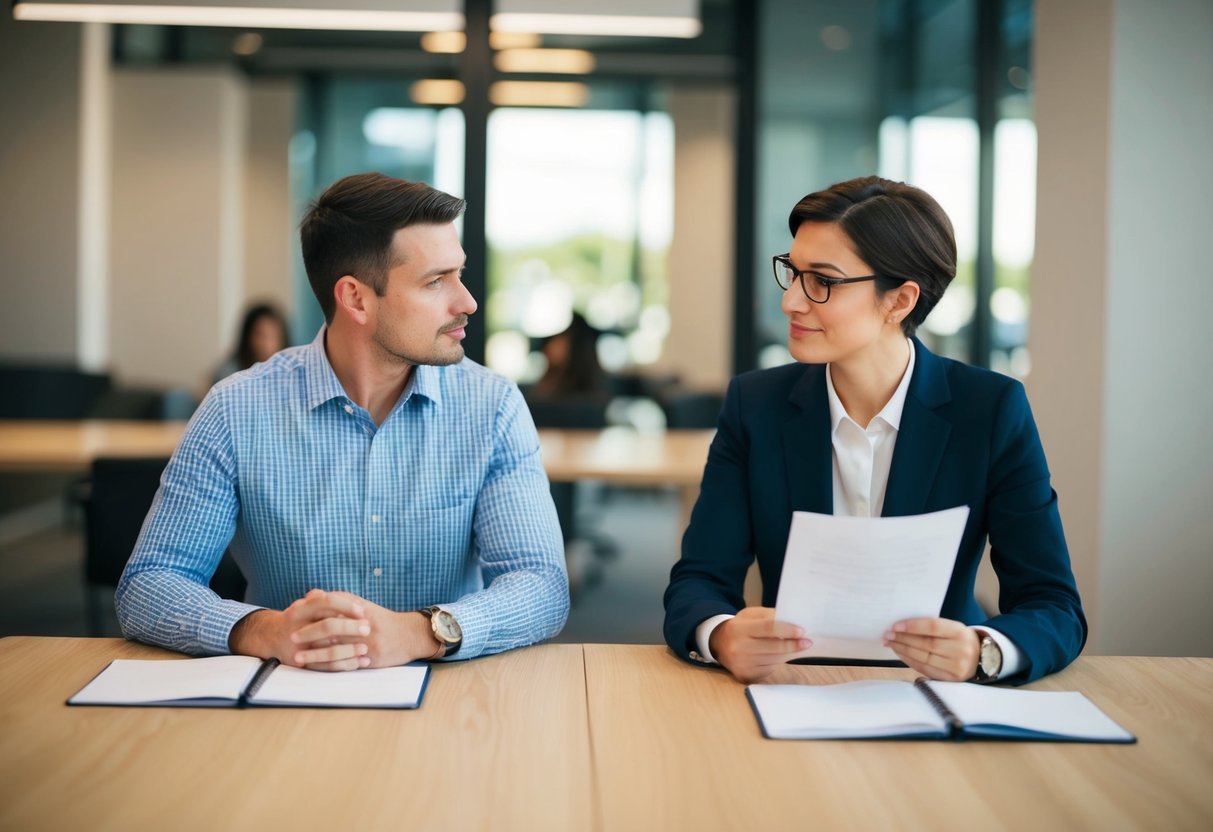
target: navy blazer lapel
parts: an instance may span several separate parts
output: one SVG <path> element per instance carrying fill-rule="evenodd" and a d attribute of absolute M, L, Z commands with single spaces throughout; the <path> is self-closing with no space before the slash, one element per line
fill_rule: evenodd
<path fill-rule="evenodd" d="M 793 388 L 788 399 L 792 407 L 792 415 L 783 424 L 782 433 L 788 492 L 792 510 L 833 514 L 833 464 L 829 408 L 824 365 L 808 365 Z"/>
<path fill-rule="evenodd" d="M 930 352 L 915 338 L 915 366 L 903 411 L 885 495 L 882 516 L 904 516 L 923 513 L 949 438 L 952 424 L 935 411 L 952 399 L 943 361 Z"/>

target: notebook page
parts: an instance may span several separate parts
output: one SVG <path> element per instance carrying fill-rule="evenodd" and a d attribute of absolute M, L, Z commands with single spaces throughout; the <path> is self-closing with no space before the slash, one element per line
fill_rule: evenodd
<path fill-rule="evenodd" d="M 820 685 L 752 685 L 747 688 L 769 736 L 780 738 L 872 737 L 911 733 L 945 732 L 944 722 L 925 698 L 909 682 L 899 681 L 870 680 L 849 683 Z"/>
<path fill-rule="evenodd" d="M 1005 725 L 1060 737 L 1129 740 L 1133 737 L 1079 692 L 1069 692 L 1016 690 L 963 683 L 933 682 L 928 684 L 966 726 Z"/>
<path fill-rule="evenodd" d="M 220 656 L 185 660 L 116 660 L 83 689 L 69 700 L 72 704 L 139 704 L 194 699 L 237 699 L 260 665 L 261 659 L 244 656 Z"/>
<path fill-rule="evenodd" d="M 256 704 L 305 705 L 336 707 L 416 707 L 420 699 L 428 671 L 427 666 L 407 666 L 339 672 L 326 672 L 279 666 L 268 677 L 251 701 Z"/>

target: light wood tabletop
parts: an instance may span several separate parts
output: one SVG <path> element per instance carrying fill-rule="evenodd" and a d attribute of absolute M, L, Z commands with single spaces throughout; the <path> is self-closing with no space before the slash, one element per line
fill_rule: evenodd
<path fill-rule="evenodd" d="M 89 420 L 85 421 L 40 421 L 2 420 L 0 424 L 0 471 L 86 473 L 94 459 L 101 456 L 139 457 L 170 456 L 184 433 L 186 422 L 126 421 Z"/>
<path fill-rule="evenodd" d="M 422 707 L 417 711 L 68 707 L 63 702 L 115 658 L 184 658 L 178 655 L 117 639 L 61 639 L 13 637 L 0 640 L 0 830 L 171 830 L 284 829 L 577 830 L 591 828 L 592 798 L 581 645 L 546 645 L 434 668 Z"/>
<path fill-rule="evenodd" d="M 1082 657 L 1068 669 L 1031 686 L 1040 690 L 1079 690 L 1140 740 L 1134 746 L 990 741 L 776 741 L 763 738 L 741 685 L 722 671 L 688 666 L 661 646 L 585 645 L 586 678 L 600 829 L 872 829 L 959 830 L 990 829 L 1207 830 L 1213 827 L 1213 659 Z M 915 678 L 911 670 L 787 666 L 771 681 L 817 683 L 873 678 Z"/>
<path fill-rule="evenodd" d="M 550 479 L 561 481 L 592 479 L 633 486 L 669 485 L 698 488 L 714 430 L 677 430 L 649 433 L 620 428 L 599 430 L 544 429 L 539 432 L 542 457 Z M 46 472 L 86 472 L 94 459 L 100 456 L 170 456 L 185 431 L 185 422 L 87 421 L 38 421 L 4 420 L 0 422 L 0 470 Z"/>
<path fill-rule="evenodd" d="M 560 481 L 595 479 L 621 485 L 640 486 L 669 485 L 699 487 L 710 444 L 715 432 L 711 430 L 671 430 L 656 432 L 640 432 L 625 428 L 608 428 L 603 430 L 541 429 L 539 433 L 544 465 L 550 479 Z"/>
<path fill-rule="evenodd" d="M 62 703 L 114 658 L 182 658 L 175 654 L 119 640 L 12 637 L 0 641 L 0 829 L 226 829 L 230 828 L 624 830 L 805 829 L 1210 829 L 1213 818 L 1213 659 L 1088 657 L 1032 688 L 1081 691 L 1140 740 L 1133 746 L 982 741 L 772 741 L 762 737 L 741 685 L 721 671 L 688 666 L 659 646 L 545 645 L 435 668 L 422 708 L 416 711 L 291 709 L 71 708 Z M 772 681 L 822 683 L 868 678 L 913 678 L 910 670 L 787 666 Z"/>

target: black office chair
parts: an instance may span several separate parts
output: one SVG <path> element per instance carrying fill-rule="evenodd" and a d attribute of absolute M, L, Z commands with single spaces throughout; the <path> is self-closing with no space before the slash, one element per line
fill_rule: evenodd
<path fill-rule="evenodd" d="M 724 403 L 724 396 L 718 393 L 703 391 L 669 390 L 659 399 L 659 403 L 666 415 L 667 427 L 671 429 L 712 429 L 717 426 L 719 415 Z"/>
<path fill-rule="evenodd" d="M 93 463 L 91 477 L 84 500 L 86 533 L 86 547 L 84 569 L 86 613 L 91 634 L 97 636 L 105 633 L 102 609 L 98 594 L 103 589 L 111 593 L 117 586 L 158 488 L 161 475 L 168 462 L 167 457 L 149 458 L 98 458 Z M 248 583 L 229 554 L 225 554 L 209 584 L 221 597 L 242 600 Z"/>
<path fill-rule="evenodd" d="M 618 545 L 598 532 L 577 529 L 576 506 L 577 483 L 551 481 L 550 490 L 565 544 L 571 591 L 576 595 L 580 590 L 596 583 L 602 576 L 600 564 L 573 555 L 580 550 L 571 546 L 577 541 L 584 541 L 595 559 L 608 559 L 618 556 Z M 586 429 L 601 429 L 607 425 L 606 411 L 612 397 L 605 393 L 588 393 L 549 398 L 536 395 L 533 389 L 523 388 L 523 393 L 537 428 Z"/>
<path fill-rule="evenodd" d="M 552 398 L 537 396 L 532 389 L 523 388 L 523 394 L 537 428 L 586 429 L 600 429 L 606 426 L 606 411 L 611 397 L 604 394 L 584 394 Z M 575 482 L 550 482 L 550 489 L 566 545 L 575 538 Z"/>

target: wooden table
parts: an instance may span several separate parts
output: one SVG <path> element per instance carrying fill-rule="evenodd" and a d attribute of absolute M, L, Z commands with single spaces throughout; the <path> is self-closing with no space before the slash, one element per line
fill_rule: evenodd
<path fill-rule="evenodd" d="M 555 481 L 597 480 L 620 486 L 641 487 L 673 485 L 679 489 L 681 528 L 687 527 L 697 497 L 709 449 L 715 430 L 672 430 L 648 433 L 624 428 L 608 428 L 604 430 L 543 429 L 539 431 L 542 459 L 549 478 Z"/>
<path fill-rule="evenodd" d="M 1133 746 L 1048 743 L 903 741 L 776 741 L 763 739 L 741 684 L 722 671 L 688 667 L 662 647 L 585 645 L 586 680 L 596 785 L 603 829 L 824 829 L 984 830 L 988 829 L 1213 830 L 1213 659 L 1083 657 L 1066 670 L 1030 686 L 1041 690 L 1079 690 L 1140 740 Z M 914 678 L 910 670 L 786 666 L 772 682 L 842 682 L 865 678 Z"/>
<path fill-rule="evenodd" d="M 539 431 L 542 459 L 550 480 L 557 481 L 599 480 L 616 485 L 633 487 L 674 486 L 679 490 L 682 527 L 686 526 L 698 495 L 701 478 L 714 430 L 676 430 L 648 433 L 622 428 L 599 430 L 548 429 Z M 0 421 L 0 472 L 87 473 L 94 459 L 102 456 L 137 457 L 170 457 L 184 432 L 186 422 L 114 421 Z"/>
<path fill-rule="evenodd" d="M 435 668 L 422 709 L 410 712 L 273 709 L 69 708 L 62 703 L 113 658 L 178 658 L 174 654 L 114 639 L 12 638 L 0 640 L 0 829 L 342 829 L 529 830 L 902 829 L 1094 829 L 1209 830 L 1213 823 L 1213 659 L 1088 657 L 1033 688 L 1080 690 L 1140 739 L 1134 746 L 1045 743 L 908 741 L 790 742 L 762 739 L 741 685 L 722 672 L 686 665 L 658 646 L 545 645 Z M 910 670 L 786 667 L 774 682 L 839 682 L 862 678 L 911 678 Z"/>
<path fill-rule="evenodd" d="M 547 645 L 435 669 L 420 711 L 262 709 L 256 710 L 66 707 L 63 702 L 114 658 L 182 658 L 174 654 L 114 639 L 12 638 L 0 640 L 0 829 L 7 830 L 389 830 L 578 830 L 591 828 L 592 800 L 582 652 L 580 645 Z"/>
<path fill-rule="evenodd" d="M 557 481 L 593 479 L 629 486 L 673 485 L 698 487 L 714 430 L 678 430 L 650 433 L 619 428 L 600 430 L 543 429 L 539 433 L 544 464 L 550 478 Z M 98 456 L 170 456 L 184 432 L 186 422 L 88 421 L 40 421 L 0 420 L 0 471 L 85 472 Z"/>
<path fill-rule="evenodd" d="M 171 455 L 184 432 L 186 422 L 124 421 L 36 421 L 2 420 L 0 424 L 0 471 L 86 473 L 94 459 L 101 456 L 146 457 Z"/>

